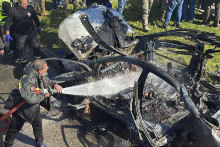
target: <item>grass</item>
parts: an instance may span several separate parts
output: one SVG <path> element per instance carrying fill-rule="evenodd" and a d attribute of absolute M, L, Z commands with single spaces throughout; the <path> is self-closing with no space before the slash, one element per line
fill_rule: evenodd
<path fill-rule="evenodd" d="M 39 14 L 40 22 L 41 20 L 42 31 L 40 35 L 41 43 L 44 47 L 50 48 L 57 52 L 59 49 L 63 49 L 67 52 L 71 52 L 70 51 L 66 46 L 58 37 L 58 33 L 59 24 L 67 17 L 72 13 L 73 5 L 68 3 L 68 7 L 65 15 L 62 11 L 57 12 L 51 11 L 52 7 L 52 1 L 50 0 L 46 0 L 46 11 L 50 14 L 47 16 L 40 16 Z M 149 25 L 150 31 L 148 32 L 143 32 L 142 25 L 142 2 L 141 0 L 139 4 L 136 0 L 127 0 L 127 3 L 125 9 L 123 13 L 123 16 L 128 23 L 134 28 L 136 32 L 136 36 L 140 36 L 149 34 L 154 33 L 167 31 L 161 28 L 163 22 L 159 21 L 159 16 L 160 14 L 158 6 L 157 8 L 158 2 L 158 0 L 154 1 L 153 7 L 150 13 L 149 20 L 150 20 Z M 193 24 L 186 22 L 180 23 L 180 27 L 184 29 L 192 29 L 214 33 L 216 34 L 217 40 L 220 40 L 220 29 L 218 29 L 211 27 L 207 26 L 203 26 L 197 25 L 202 22 L 202 14 L 198 12 L 196 12 L 195 20 Z M 215 53 L 217 54 L 213 54 L 214 58 L 208 61 L 207 66 L 208 71 L 214 72 L 220 70 L 220 64 L 219 66 L 220 60 L 220 53 Z M 177 38 L 168 38 L 171 39 L 177 39 L 180 41 L 189 42 L 193 44 L 197 44 L 191 40 L 186 40 L 185 38 L 179 37 Z M 190 61 L 187 57 L 181 57 L 177 56 L 182 62 L 187 63 Z M 112 4 L 113 8 L 117 9 L 117 0 L 113 0 Z M 209 49 L 214 47 L 206 45 L 204 48 Z M 169 25 L 168 30 L 172 30 L 176 28 L 170 26 Z M 170 25 L 174 23 L 175 18 L 172 18 L 174 19 L 170 21 Z M 174 56 L 176 55 L 167 54 L 167 56 Z M 77 8 L 80 9 L 80 7 Z"/>

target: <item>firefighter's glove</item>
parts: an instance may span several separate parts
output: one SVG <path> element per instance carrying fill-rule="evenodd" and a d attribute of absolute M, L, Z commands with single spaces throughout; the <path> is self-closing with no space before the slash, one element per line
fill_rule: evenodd
<path fill-rule="evenodd" d="M 11 34 L 7 34 L 6 37 L 6 42 L 9 43 L 11 39 L 12 40 L 13 40 L 11 36 L 9 35 Z"/>
<path fill-rule="evenodd" d="M 41 31 L 41 27 L 38 27 L 37 30 L 38 33 L 42 32 Z"/>
<path fill-rule="evenodd" d="M 106 3 L 106 7 L 111 8 L 112 8 L 112 7 L 111 3 Z"/>
<path fill-rule="evenodd" d="M 49 93 L 47 89 L 43 89 L 43 94 L 48 94 Z"/>

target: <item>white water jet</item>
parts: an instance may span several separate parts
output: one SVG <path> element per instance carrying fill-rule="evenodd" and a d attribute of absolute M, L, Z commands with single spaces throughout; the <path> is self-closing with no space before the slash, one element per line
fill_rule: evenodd
<path fill-rule="evenodd" d="M 110 78 L 105 78 L 99 81 L 93 82 L 75 86 L 64 88 L 63 89 L 62 93 L 65 94 L 73 95 L 88 96 L 94 96 L 99 95 L 104 96 L 116 94 L 125 89 L 134 86 L 134 82 L 137 81 L 140 75 L 140 72 L 132 72 L 123 74 Z"/>

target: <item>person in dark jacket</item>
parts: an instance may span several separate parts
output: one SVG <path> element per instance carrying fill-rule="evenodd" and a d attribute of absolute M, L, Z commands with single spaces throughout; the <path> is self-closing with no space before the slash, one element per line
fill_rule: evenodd
<path fill-rule="evenodd" d="M 213 4 L 214 2 L 215 4 L 215 18 L 214 23 L 210 26 L 217 28 L 218 28 L 220 19 L 220 0 L 204 0 L 205 8 L 204 18 L 202 26 L 203 25 L 209 25 L 210 21 L 211 7 Z"/>
<path fill-rule="evenodd" d="M 6 40 L 7 44 L 12 39 L 10 35 L 10 26 L 11 22 L 13 22 L 15 38 L 16 40 L 16 44 L 17 58 L 15 62 L 16 63 L 24 63 L 27 61 L 26 52 L 26 44 L 28 40 L 33 49 L 33 53 L 35 57 L 35 59 L 39 59 L 41 57 L 40 44 L 39 38 L 37 36 L 33 22 L 34 21 L 38 28 L 37 27 L 37 32 L 40 33 L 41 29 L 39 20 L 32 6 L 28 5 L 28 0 L 18 0 L 18 1 L 15 5 L 15 6 L 9 9 L 8 18 L 7 16 L 5 24 L 6 34 Z"/>
<path fill-rule="evenodd" d="M 34 61 L 34 63 L 28 63 L 24 69 L 24 74 L 19 83 L 19 84 L 18 88 L 14 89 L 9 96 L 9 97 L 5 105 L 5 109 L 10 109 L 23 100 L 27 102 L 23 105 L 16 111 L 12 114 L 12 120 L 6 135 L 5 141 L 4 143 L 5 147 L 7 147 L 12 146 L 18 132 L 19 132 L 26 121 L 32 124 L 34 134 L 36 143 L 37 143 L 37 147 L 46 147 L 46 143 L 43 143 L 42 122 L 40 114 L 40 104 L 44 103 L 46 100 L 49 104 L 49 99 L 50 95 L 49 90 L 50 92 L 50 87 L 55 89 L 60 93 L 62 92 L 62 88 L 60 85 L 52 83 L 49 82 L 49 78 L 47 77 L 47 73 L 48 67 L 46 61 L 41 59 L 39 59 Z M 48 106 L 47 109 L 49 109 Z"/>
<path fill-rule="evenodd" d="M 0 32 L 1 30 L 0 35 L 2 39 L 3 39 L 3 37 L 5 30 L 5 20 L 8 14 L 9 10 L 13 5 L 13 2 L 10 0 L 2 0 L 0 4 L 0 28 L 1 28 Z M 13 40 L 10 41 L 10 44 L 5 44 L 5 40 L 3 40 L 2 40 L 5 45 L 4 48 L 5 53 L 10 54 L 14 53 L 15 49 L 16 49 L 15 40 L 13 26 L 12 24 L 10 27 L 10 34 Z"/>

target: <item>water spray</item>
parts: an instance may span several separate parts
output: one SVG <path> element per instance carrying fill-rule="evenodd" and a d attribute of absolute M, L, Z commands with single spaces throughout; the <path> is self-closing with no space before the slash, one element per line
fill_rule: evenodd
<path fill-rule="evenodd" d="M 99 95 L 102 96 L 113 95 L 118 93 L 123 90 L 134 86 L 134 82 L 137 81 L 138 77 L 140 76 L 140 72 L 132 72 L 123 74 L 113 77 L 109 78 L 105 78 L 101 80 L 93 82 L 75 86 L 63 88 L 63 89 L 62 93 L 65 94 L 71 95 L 90 96 L 95 96 Z"/>

